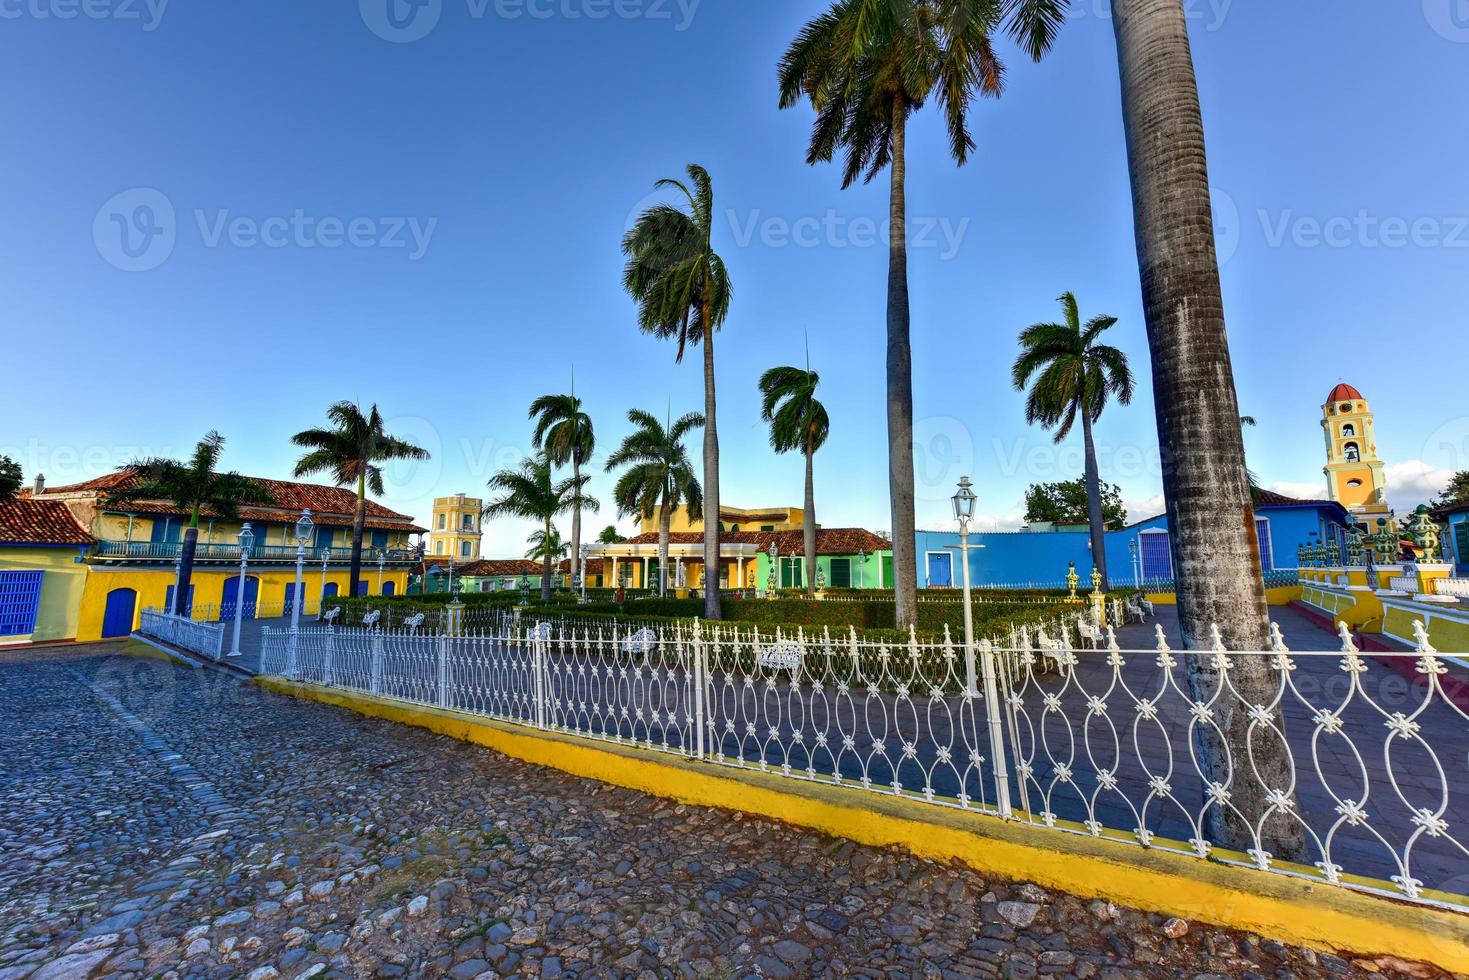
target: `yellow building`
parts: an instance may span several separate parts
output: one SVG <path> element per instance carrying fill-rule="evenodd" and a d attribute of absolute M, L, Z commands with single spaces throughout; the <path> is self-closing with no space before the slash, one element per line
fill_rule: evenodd
<path fill-rule="evenodd" d="M 1327 464 L 1324 470 L 1327 480 L 1329 499 L 1344 506 L 1359 523 L 1375 531 L 1377 518 L 1391 519 L 1391 510 L 1386 497 L 1385 468 L 1377 453 L 1374 416 L 1366 399 L 1351 385 L 1343 383 L 1334 388 L 1323 408 L 1322 424 L 1326 442 Z"/>
<path fill-rule="evenodd" d="M 780 507 L 751 509 L 728 507 L 721 507 L 721 530 L 731 532 L 775 532 L 801 529 L 804 525 L 804 508 Z M 686 507 L 681 506 L 671 514 L 670 529 L 672 533 L 703 532 L 704 520 L 692 520 Z M 641 521 L 641 534 L 658 533 L 659 521 L 656 514 Z"/>
<path fill-rule="evenodd" d="M 460 494 L 434 500 L 430 535 L 426 554 L 431 557 L 451 557 L 457 562 L 470 562 L 480 560 L 481 554 L 483 500 Z"/>
<path fill-rule="evenodd" d="M 357 501 L 350 489 L 256 478 L 270 500 L 242 505 L 233 521 L 204 513 L 191 578 L 189 604 L 195 619 L 231 618 L 238 603 L 249 619 L 289 615 L 297 601 L 295 525 L 303 510 L 311 510 L 313 522 L 300 598 L 302 613 L 314 616 L 322 600 L 349 592 L 352 529 Z M 171 609 L 187 515 L 171 501 L 149 500 L 112 505 L 109 495 L 137 480 L 134 472 L 121 471 L 88 482 L 48 489 L 40 476 L 23 500 L 64 509 L 89 538 L 78 568 L 81 573 L 62 617 L 40 617 L 54 634 L 32 638 L 89 641 L 124 636 L 136 629 L 143 609 Z M 419 557 L 409 538 L 425 531 L 409 517 L 367 501 L 359 591 L 361 595 L 406 594 L 409 573 Z M 253 533 L 247 573 L 241 582 L 239 533 L 247 521 Z"/>
<path fill-rule="evenodd" d="M 88 572 L 84 557 L 94 542 L 63 504 L 22 499 L 0 503 L 0 646 L 68 640 L 77 636 L 80 610 Z"/>

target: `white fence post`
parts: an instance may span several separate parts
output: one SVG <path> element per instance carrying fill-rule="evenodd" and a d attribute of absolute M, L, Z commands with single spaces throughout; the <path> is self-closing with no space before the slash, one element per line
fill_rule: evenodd
<path fill-rule="evenodd" d="M 1003 735 L 1002 707 L 999 701 L 995 653 L 990 640 L 982 640 L 980 648 L 992 761 L 992 768 L 996 786 L 997 808 L 1001 817 L 1008 820 L 1012 817 L 1008 773 Z"/>
<path fill-rule="evenodd" d="M 705 738 L 705 688 L 704 673 L 706 661 L 706 646 L 702 632 L 702 628 L 696 620 L 692 655 L 689 661 L 688 670 L 693 696 L 695 735 L 695 757 L 701 760 L 706 759 Z"/>
<path fill-rule="evenodd" d="M 287 678 L 292 681 L 299 680 L 298 659 L 298 630 L 295 626 L 289 628 L 286 673 Z"/>
<path fill-rule="evenodd" d="M 545 650 L 546 641 L 542 637 L 542 632 L 537 626 L 532 645 L 532 667 L 536 726 L 543 731 L 546 727 L 546 688 L 544 672 Z"/>
<path fill-rule="evenodd" d="M 441 635 L 438 640 L 437 649 L 437 704 L 442 708 L 450 708 L 449 675 L 449 645 L 452 639 L 447 635 Z"/>
<path fill-rule="evenodd" d="M 381 630 L 373 630 L 371 636 L 370 659 L 370 693 L 375 696 L 380 695 L 383 663 L 383 636 Z"/>
<path fill-rule="evenodd" d="M 333 627 L 328 626 L 325 633 L 323 677 L 325 686 L 335 686 L 334 648 L 335 644 Z"/>

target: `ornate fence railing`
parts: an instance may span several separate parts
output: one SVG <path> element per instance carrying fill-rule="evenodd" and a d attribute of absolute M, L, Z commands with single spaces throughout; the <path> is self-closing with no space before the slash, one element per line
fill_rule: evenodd
<path fill-rule="evenodd" d="M 140 615 L 139 632 L 179 648 L 219 661 L 223 657 L 224 629 L 222 625 L 206 623 L 176 616 L 153 609 L 146 609 Z"/>
<path fill-rule="evenodd" d="M 1469 680 L 1421 639 L 1416 653 L 1362 654 L 1345 633 L 1336 651 L 1290 652 L 1276 630 L 1271 650 L 1174 652 L 1162 638 L 1149 650 L 1122 650 L 1110 629 L 1096 652 L 1065 639 L 1019 631 L 1011 644 L 869 643 L 847 636 L 766 633 L 723 626 L 651 627 L 504 621 L 497 631 L 462 636 L 405 629 L 265 631 L 263 672 L 731 766 L 962 809 L 1129 846 L 1158 849 L 1467 911 L 1469 778 L 1464 749 L 1469 731 Z"/>

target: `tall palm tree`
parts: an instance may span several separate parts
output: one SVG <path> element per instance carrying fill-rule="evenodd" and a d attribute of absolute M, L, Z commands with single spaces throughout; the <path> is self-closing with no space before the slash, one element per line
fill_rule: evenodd
<path fill-rule="evenodd" d="M 1241 428 L 1221 421 L 1240 417 L 1224 318 L 1202 117 L 1183 0 L 1114 0 L 1112 17 L 1117 46 L 1145 320 L 1151 354 L 1155 403 L 1181 625 L 1185 649 L 1208 648 L 1212 625 L 1217 625 L 1229 650 L 1268 650 L 1268 613 Z M 1229 772 L 1225 749 L 1234 759 L 1230 807 L 1211 807 L 1210 833 L 1216 842 L 1241 849 L 1257 846 L 1250 824 L 1269 811 L 1271 790 L 1289 793 L 1293 774 L 1287 754 L 1251 741 L 1249 713 L 1237 707 L 1223 713 L 1216 728 L 1199 726 L 1199 748 L 1211 777 L 1223 783 Z M 1271 704 L 1276 680 L 1266 657 L 1236 657 L 1228 678 L 1244 702 Z M 1268 823 L 1263 845 L 1278 856 L 1298 855 L 1305 846 L 1299 824 L 1277 816 Z M 1202 701 L 1220 680 L 1205 658 L 1186 659 L 1191 692 Z"/>
<path fill-rule="evenodd" d="M 489 488 L 500 495 L 484 508 L 483 517 L 487 519 L 510 517 L 537 521 L 541 526 L 537 534 L 541 544 L 552 540 L 555 533 L 553 522 L 556 517 L 572 510 L 579 495 L 585 504 L 596 505 L 596 501 L 580 492 L 572 479 L 554 481 L 552 462 L 543 453 L 523 460 L 518 468 L 502 470 L 489 481 Z M 539 556 L 543 562 L 542 591 L 543 601 L 549 602 L 552 594 L 553 556 L 551 548 L 541 547 Z"/>
<path fill-rule="evenodd" d="M 239 505 L 247 503 L 266 505 L 272 503 L 272 495 L 265 487 L 235 472 L 216 472 L 225 440 L 217 431 L 210 431 L 199 442 L 187 462 L 155 457 L 136 460 L 121 467 L 121 472 L 133 472 L 137 478 L 108 494 L 108 505 L 120 505 L 143 500 L 168 500 L 190 516 L 181 547 L 178 580 L 172 613 L 185 617 L 190 611 L 191 574 L 195 559 L 201 514 L 206 510 L 219 518 L 234 519 Z"/>
<path fill-rule="evenodd" d="M 816 591 L 817 548 L 817 529 L 814 498 L 814 454 L 824 445 L 829 433 L 829 416 L 824 406 L 816 397 L 820 375 L 810 370 L 787 366 L 772 368 L 761 377 L 759 385 L 762 395 L 762 417 L 770 426 L 771 445 L 777 453 L 800 451 L 805 456 L 805 491 L 803 524 L 807 591 Z"/>
<path fill-rule="evenodd" d="M 378 407 L 374 404 L 366 414 L 353 402 L 339 401 L 328 408 L 327 417 L 330 427 L 306 429 L 292 437 L 293 444 L 308 451 L 296 463 L 293 474 L 297 479 L 319 473 L 330 473 L 337 487 L 355 486 L 357 497 L 352 533 L 352 547 L 349 580 L 349 595 L 358 594 L 368 491 L 378 497 L 384 494 L 381 463 L 402 460 L 428 460 L 430 453 L 408 441 L 387 434 Z"/>
<path fill-rule="evenodd" d="M 727 317 L 732 289 L 725 263 L 713 248 L 714 201 L 711 178 L 704 168 L 691 164 L 687 168 L 689 184 L 670 179 L 659 180 L 656 187 L 677 189 L 686 198 L 687 211 L 665 204 L 644 211 L 621 245 L 627 259 L 623 286 L 638 304 L 640 328 L 661 338 L 678 340 L 676 360 L 681 363 L 687 344 L 702 344 L 705 394 L 703 463 L 706 514 L 712 515 L 704 524 L 705 616 L 709 619 L 721 619 L 719 451 L 716 424 L 714 336 Z"/>
<path fill-rule="evenodd" d="M 608 545 L 621 543 L 626 540 L 620 533 L 615 525 L 609 525 L 600 532 L 598 538 L 598 542 L 604 545 Z"/>
<path fill-rule="evenodd" d="M 699 413 L 687 413 L 666 427 L 650 413 L 634 408 L 627 416 L 635 428 L 607 459 L 607 471 L 622 467 L 628 467 L 616 483 L 614 494 L 620 516 L 635 516 L 645 520 L 657 515 L 659 519 L 658 546 L 660 569 L 660 595 L 666 592 L 671 514 L 682 504 L 687 505 L 690 521 L 701 519 L 706 510 L 701 486 L 690 463 L 683 439 L 690 432 L 705 425 Z M 710 565 L 705 564 L 705 577 L 707 585 Z"/>
<path fill-rule="evenodd" d="M 584 509 L 589 509 L 582 495 L 585 487 L 581 470 L 590 460 L 595 449 L 595 435 L 590 417 L 583 409 L 581 400 L 575 396 L 574 392 L 564 395 L 545 395 L 535 400 L 530 407 L 530 418 L 535 421 L 532 446 L 539 451 L 544 451 L 554 466 L 571 465 L 576 496 L 572 511 L 571 553 L 574 559 L 581 554 L 582 538 L 582 514 Z"/>
<path fill-rule="evenodd" d="M 1079 416 L 1084 440 L 1086 489 L 1093 561 L 1102 578 L 1102 589 L 1109 589 L 1102 500 L 1093 429 L 1113 395 L 1123 406 L 1130 403 L 1134 393 L 1134 379 L 1125 355 L 1120 349 L 1097 342 L 1102 334 L 1117 323 L 1117 318 L 1100 314 L 1082 325 L 1075 295 L 1068 291 L 1059 298 L 1063 311 L 1063 323 L 1036 323 L 1019 334 L 1020 353 L 1011 371 L 1015 389 L 1022 391 L 1031 383 L 1026 405 L 1026 422 L 1056 429 L 1055 443 L 1064 441 Z"/>
<path fill-rule="evenodd" d="M 913 404 L 906 222 L 906 129 L 908 118 L 935 96 L 945 112 L 952 156 L 962 166 L 975 146 L 967 126 L 967 113 L 976 94 L 997 96 L 1002 92 L 1004 69 L 991 45 L 991 33 L 1004 22 L 1007 8 L 1033 8 L 1037 0 L 838 0 L 827 12 L 805 25 L 779 65 L 780 107 L 788 108 L 808 99 L 817 116 L 806 155 L 809 164 L 831 161 L 839 148 L 845 152 L 843 188 L 861 179 L 870 183 L 885 168 L 890 169 L 890 243 L 887 314 L 887 397 L 890 488 L 897 624 L 904 628 L 916 623 L 916 552 L 913 456 Z"/>

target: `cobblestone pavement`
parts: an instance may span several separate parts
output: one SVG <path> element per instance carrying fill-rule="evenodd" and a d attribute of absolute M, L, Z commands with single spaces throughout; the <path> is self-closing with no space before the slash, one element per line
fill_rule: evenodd
<path fill-rule="evenodd" d="M 0 654 L 0 980 L 98 976 L 232 977 L 373 976 L 877 976 L 1274 977 L 1442 975 L 1407 962 L 1318 955 L 1254 937 L 1077 899 L 725 811 L 686 807 L 508 760 L 492 752 L 421 731 L 267 693 L 220 674 L 92 650 L 61 654 Z"/>

